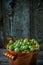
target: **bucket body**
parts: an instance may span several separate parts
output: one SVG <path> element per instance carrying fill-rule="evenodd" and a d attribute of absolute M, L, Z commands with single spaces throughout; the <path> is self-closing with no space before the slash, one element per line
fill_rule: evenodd
<path fill-rule="evenodd" d="M 8 61 L 9 65 L 36 65 L 36 61 L 37 57 L 39 51 L 34 51 L 36 52 L 31 52 L 27 54 L 19 56 L 15 59 L 12 59 L 8 58 Z"/>

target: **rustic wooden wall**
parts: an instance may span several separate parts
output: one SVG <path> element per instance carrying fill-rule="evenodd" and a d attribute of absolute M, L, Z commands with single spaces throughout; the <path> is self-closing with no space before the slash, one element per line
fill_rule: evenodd
<path fill-rule="evenodd" d="M 3 32 L 2 30 L 3 34 L 1 37 L 2 37 L 3 35 L 5 41 L 8 37 L 12 36 L 14 38 L 18 38 L 16 39 L 21 38 L 30 37 L 30 4 L 28 0 L 27 1 L 25 0 L 18 0 L 14 1 L 8 0 L 4 0 L 4 2 L 2 2 L 2 11 L 3 15 L 2 13 L 3 18 L 3 22 L 2 20 L 3 24 L 2 28 L 3 26 Z M 1 39 L 2 39 L 3 38 L 1 38 Z"/>
<path fill-rule="evenodd" d="M 31 34 L 32 37 L 36 37 L 36 40 L 37 38 L 40 42 L 43 38 L 43 1 L 41 0 L 37 0 L 39 1 L 33 1 L 33 5 L 31 5 L 32 10 L 31 13 L 31 21 L 34 21 L 32 22 L 31 23 L 32 28 L 31 26 L 31 32 L 32 36 Z"/>
<path fill-rule="evenodd" d="M 2 46 L 1 43 L 3 43 L 8 37 L 12 36 L 14 38 L 18 38 L 16 39 L 21 38 L 29 37 L 36 38 L 40 43 L 43 42 L 43 1 L 41 0 L 35 1 L 37 0 L 28 0 L 30 1 L 26 0 L 14 0 L 16 1 L 12 0 L 4 0 L 4 2 L 1 0 L 0 1 L 0 15 L 1 13 L 0 18 L 0 48 Z"/>

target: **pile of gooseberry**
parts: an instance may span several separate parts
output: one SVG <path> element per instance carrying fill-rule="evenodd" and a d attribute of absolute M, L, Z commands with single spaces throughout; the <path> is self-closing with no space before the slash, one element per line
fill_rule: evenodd
<path fill-rule="evenodd" d="M 40 46 L 37 40 L 33 39 L 24 38 L 26 39 L 21 39 L 15 40 L 17 41 L 10 39 L 12 40 L 9 40 L 7 47 L 7 49 L 12 51 L 16 52 L 29 53 L 31 51 L 35 51 L 39 49 Z"/>

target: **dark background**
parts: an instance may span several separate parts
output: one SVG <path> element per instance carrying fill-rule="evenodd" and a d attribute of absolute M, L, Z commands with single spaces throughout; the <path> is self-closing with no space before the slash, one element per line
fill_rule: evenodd
<path fill-rule="evenodd" d="M 33 38 L 37 39 L 41 46 L 41 48 L 38 59 L 39 65 L 43 65 L 43 0 L 0 0 L 0 48 L 3 48 L 3 45 L 6 40 L 8 37 L 12 37 L 17 39 L 24 38 Z"/>
<path fill-rule="evenodd" d="M 23 38 L 36 38 L 40 43 L 40 45 L 43 41 L 43 0 L 0 0 L 0 47 L 2 47 L 4 41 L 9 37 L 18 38 L 16 39 Z M 2 44 L 1 45 L 1 43 L 2 43 Z"/>

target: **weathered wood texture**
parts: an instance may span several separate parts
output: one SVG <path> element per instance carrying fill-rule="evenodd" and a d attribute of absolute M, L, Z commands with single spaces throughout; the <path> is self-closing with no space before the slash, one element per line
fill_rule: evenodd
<path fill-rule="evenodd" d="M 0 49 L 0 65 L 8 65 L 8 60 L 4 55 L 3 57 L 3 53 L 4 49 Z"/>
<path fill-rule="evenodd" d="M 12 2 L 11 0 L 6 1 L 8 0 L 4 0 L 4 3 L 2 0 L 2 10 L 3 16 L 2 15 L 3 19 L 3 20 L 4 21 L 0 22 L 4 24 L 0 26 L 3 28 L 2 32 L 4 34 L 0 37 L 4 36 L 3 37 L 5 41 L 8 37 L 12 36 L 14 38 L 18 38 L 16 39 L 21 38 L 30 37 L 30 5 L 28 0 L 17 0 Z M 2 37 L 1 39 L 3 40 Z M 13 4 L 14 4 L 14 5 L 13 6 Z M 1 31 L 1 30 L 0 29 L 0 31 Z"/>
<path fill-rule="evenodd" d="M 36 38 L 39 42 L 43 41 L 43 1 L 41 0 L 37 0 L 39 1 L 34 0 L 32 5 L 31 6 L 31 11 L 30 9 L 31 15 L 31 37 Z"/>
<path fill-rule="evenodd" d="M 34 0 L 36 1 L 32 0 L 28 1 L 29 0 L 17 0 L 13 2 L 15 3 L 11 2 L 13 1 L 11 0 L 6 1 L 8 0 L 4 0 L 4 2 L 1 0 L 0 1 L 1 4 L 0 5 L 1 10 L 0 8 L 0 15 L 1 13 L 0 18 L 0 43 L 1 43 L 3 43 L 8 37 L 12 36 L 14 38 L 18 38 L 16 39 L 21 38 L 29 37 L 30 39 L 30 37 L 35 38 L 40 42 L 43 42 L 43 9 L 42 5 L 43 7 L 43 2 L 38 0 L 39 1 Z M 12 5 L 10 4 L 14 4 L 15 5 Z M 0 45 L 1 48 L 1 44 Z M 12 6 L 13 6 L 13 7 L 12 8 Z"/>

